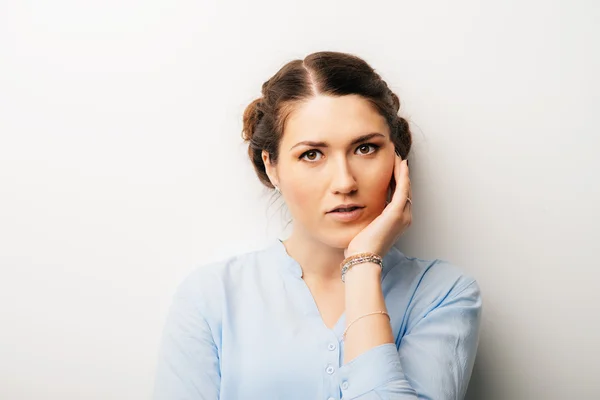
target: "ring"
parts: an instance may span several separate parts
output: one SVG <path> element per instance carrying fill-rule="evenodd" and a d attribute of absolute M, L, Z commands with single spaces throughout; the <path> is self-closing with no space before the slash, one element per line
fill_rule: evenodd
<path fill-rule="evenodd" d="M 412 206 L 412 200 L 408 197 L 407 196 L 407 200 Z"/>

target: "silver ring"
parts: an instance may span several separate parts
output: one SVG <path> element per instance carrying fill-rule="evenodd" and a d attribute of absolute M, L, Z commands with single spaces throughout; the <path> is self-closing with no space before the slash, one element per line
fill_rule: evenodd
<path fill-rule="evenodd" d="M 408 197 L 407 196 L 407 200 L 412 206 L 412 200 Z"/>

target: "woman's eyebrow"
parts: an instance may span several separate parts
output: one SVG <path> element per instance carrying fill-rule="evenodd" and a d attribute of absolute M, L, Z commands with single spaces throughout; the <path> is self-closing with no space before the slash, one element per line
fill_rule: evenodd
<path fill-rule="evenodd" d="M 357 144 L 371 139 L 375 137 L 386 137 L 383 134 L 375 132 L 376 133 L 371 133 L 359 136 L 353 140 L 350 144 L 351 145 Z M 301 145 L 305 145 L 311 147 L 328 147 L 328 143 L 324 142 L 306 141 L 302 141 L 297 143 L 289 149 L 291 150 L 296 147 Z"/>

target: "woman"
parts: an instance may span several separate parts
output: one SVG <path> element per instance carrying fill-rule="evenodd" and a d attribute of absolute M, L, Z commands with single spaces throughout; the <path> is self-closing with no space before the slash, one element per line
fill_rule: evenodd
<path fill-rule="evenodd" d="M 411 192 L 407 157 L 412 143 L 408 121 L 398 116 L 399 99 L 381 78 L 363 59 L 344 53 L 321 52 L 289 63 L 263 84 L 261 97 L 249 105 L 244 114 L 243 138 L 249 142 L 249 155 L 261 182 L 282 196 L 293 218 L 293 231 L 285 241 L 275 240 L 266 249 L 240 255 L 197 269 L 178 289 L 165 328 L 155 387 L 155 399 L 365 399 L 461 399 L 465 394 L 477 348 L 481 305 L 480 291 L 476 281 L 448 262 L 423 260 L 406 256 L 391 246 L 411 223 Z"/>

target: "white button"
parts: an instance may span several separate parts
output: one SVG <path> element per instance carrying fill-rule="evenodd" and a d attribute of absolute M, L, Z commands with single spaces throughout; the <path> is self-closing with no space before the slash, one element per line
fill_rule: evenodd
<path fill-rule="evenodd" d="M 342 384 L 342 388 L 343 390 L 347 390 L 349 385 L 347 381 L 344 381 Z"/>
<path fill-rule="evenodd" d="M 328 350 L 332 351 L 335 350 L 336 346 L 334 343 L 330 343 L 328 346 Z"/>
<path fill-rule="evenodd" d="M 328 366 L 326 370 L 327 373 L 331 375 L 332 374 L 334 373 L 334 368 L 332 366 Z"/>

